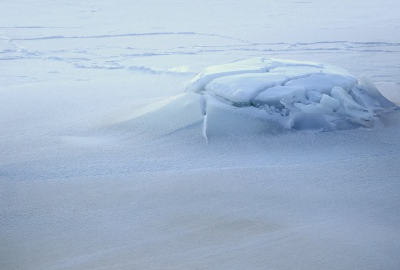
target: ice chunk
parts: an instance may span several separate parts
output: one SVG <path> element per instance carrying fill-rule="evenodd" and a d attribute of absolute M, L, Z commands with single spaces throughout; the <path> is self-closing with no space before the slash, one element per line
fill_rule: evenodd
<path fill-rule="evenodd" d="M 380 92 L 375 84 L 368 78 L 365 76 L 360 76 L 358 86 L 356 89 L 353 89 L 353 96 L 355 100 L 359 103 L 363 104 L 365 106 L 373 108 L 375 110 L 381 110 L 385 108 L 392 108 L 396 106 L 389 100 L 393 99 L 396 100 L 395 96 L 396 94 L 395 88 L 396 84 L 392 83 L 385 83 L 387 84 L 379 83 L 381 90 Z M 397 84 L 397 98 L 400 99 L 400 86 Z M 387 97 L 384 96 L 383 93 L 386 93 Z M 390 95 L 387 94 L 390 93 Z"/>
<path fill-rule="evenodd" d="M 332 109 L 332 111 L 336 111 L 340 106 L 340 102 L 339 100 L 325 94 L 323 94 L 320 101 L 320 104 L 323 105 L 328 108 Z"/>
<path fill-rule="evenodd" d="M 379 97 L 381 96 L 381 94 L 375 85 L 369 78 L 364 75 L 361 75 L 358 79 L 358 83 L 359 87 L 363 88 L 363 89 L 366 93 L 368 96 Z"/>
<path fill-rule="evenodd" d="M 236 107 L 227 105 L 219 102 L 215 97 L 206 94 L 207 107 L 203 133 L 207 139 L 209 139 L 214 136 L 231 135 L 236 134 L 256 134 L 265 133 L 272 130 L 282 129 L 282 126 L 277 123 L 277 121 L 266 119 L 262 117 L 265 111 L 254 107 Z"/>
<path fill-rule="evenodd" d="M 312 74 L 321 73 L 323 72 L 323 68 L 321 67 L 300 66 L 295 65 L 296 66 L 281 66 L 270 70 L 271 73 L 279 73 L 284 75 L 289 79 L 293 79 L 311 76 Z"/>
<path fill-rule="evenodd" d="M 260 106 L 266 104 L 270 106 L 283 107 L 282 101 L 286 102 L 299 102 L 305 100 L 305 91 L 303 88 L 286 86 L 275 86 L 267 89 L 254 98 L 253 104 L 256 106 Z"/>
<path fill-rule="evenodd" d="M 343 104 L 347 104 L 347 106 L 353 108 L 353 109 L 362 110 L 360 111 L 366 110 L 366 109 L 354 101 L 353 99 L 343 88 L 339 87 L 333 87 L 331 91 L 331 96 L 338 100 Z"/>
<path fill-rule="evenodd" d="M 213 80 L 221 77 L 238 74 L 253 73 L 262 73 L 271 71 L 275 69 L 274 73 L 279 73 L 285 75 L 289 78 L 301 76 L 301 78 L 305 74 L 311 74 L 314 72 L 318 72 L 325 67 L 321 64 L 316 63 L 286 60 L 262 58 L 252 58 L 225 64 L 211 66 L 205 69 L 190 81 L 186 86 L 185 91 L 198 92 L 204 91 L 207 84 Z M 287 69 L 291 67 L 291 71 Z"/>
<path fill-rule="evenodd" d="M 250 101 L 262 91 L 266 89 L 283 83 L 286 81 L 286 77 L 282 74 L 266 73 L 262 73 L 260 74 L 244 74 L 227 76 L 215 79 L 206 86 L 206 90 L 215 93 L 215 94 L 235 103 L 244 104 L 248 105 Z"/>
<path fill-rule="evenodd" d="M 262 73 L 267 71 L 269 66 L 264 64 L 262 60 L 257 60 L 251 59 L 252 61 L 235 62 L 227 64 L 211 66 L 205 69 L 189 82 L 186 87 L 186 91 L 197 92 L 205 90 L 205 86 L 214 79 L 226 76 L 238 74 L 253 73 Z"/>
<path fill-rule="evenodd" d="M 325 68 L 323 64 L 309 61 L 299 61 L 295 60 L 279 59 L 272 59 L 270 60 L 274 63 L 275 67 L 304 67 L 321 68 Z"/>
<path fill-rule="evenodd" d="M 308 99 L 313 102 L 320 102 L 321 98 L 322 98 L 322 94 L 320 92 L 314 91 L 307 91 L 306 95 L 307 99 Z"/>
<path fill-rule="evenodd" d="M 365 120 L 369 120 L 373 117 L 373 113 L 371 113 L 368 109 L 363 107 L 354 101 L 351 95 L 348 94 L 343 88 L 339 87 L 334 87 L 331 92 L 331 96 L 339 100 L 343 108 L 343 113 L 344 113 L 349 116 L 362 119 Z"/>
<path fill-rule="evenodd" d="M 329 94 L 332 88 L 336 86 L 340 87 L 348 92 L 357 84 L 357 78 L 350 76 L 346 76 L 335 74 L 313 74 L 312 76 L 288 81 L 285 85 L 288 86 L 300 87 L 306 90 L 311 91 L 317 91 L 322 93 Z"/>
<path fill-rule="evenodd" d="M 331 114 L 333 111 L 333 109 L 322 104 L 317 103 L 307 104 L 300 103 L 296 103 L 293 105 L 301 110 L 301 112 L 309 114 Z"/>

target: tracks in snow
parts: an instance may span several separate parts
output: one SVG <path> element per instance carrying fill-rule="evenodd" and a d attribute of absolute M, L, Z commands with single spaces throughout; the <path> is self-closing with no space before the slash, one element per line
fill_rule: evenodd
<path fill-rule="evenodd" d="M 334 55 L 339 53 L 344 54 L 391 54 L 393 58 L 400 58 L 400 43 L 388 42 L 366 42 L 332 41 L 303 42 L 291 43 L 285 42 L 257 43 L 235 37 L 209 33 L 185 32 L 160 32 L 126 33 L 91 35 L 57 35 L 22 37 L 11 37 L 0 34 L 0 61 L 14 61 L 31 59 L 52 62 L 64 63 L 73 68 L 113 70 L 124 70 L 150 74 L 185 74 L 190 73 L 188 68 L 169 66 L 155 66 L 146 62 L 164 63 L 169 56 L 179 57 L 218 54 L 232 55 L 231 59 L 243 57 L 265 55 L 281 57 L 283 55 L 307 55 L 311 53 L 315 54 Z M 26 26 L 27 30 L 38 26 Z M 142 61 L 152 57 L 152 61 Z"/>

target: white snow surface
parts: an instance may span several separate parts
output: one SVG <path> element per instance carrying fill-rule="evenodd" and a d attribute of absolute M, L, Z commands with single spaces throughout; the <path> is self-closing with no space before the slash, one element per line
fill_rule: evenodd
<path fill-rule="evenodd" d="M 400 246 L 400 113 L 393 104 L 399 105 L 400 2 L 396 0 L 349 1 L 289 0 L 276 1 L 196 0 L 154 0 L 142 1 L 4 0 L 0 5 L 0 269 L 15 270 L 98 269 L 334 269 L 398 270 Z M 281 77 L 289 80 L 281 86 Z"/>

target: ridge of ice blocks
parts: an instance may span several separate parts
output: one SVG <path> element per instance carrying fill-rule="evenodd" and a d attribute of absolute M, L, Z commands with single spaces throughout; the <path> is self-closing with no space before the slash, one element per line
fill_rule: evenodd
<path fill-rule="evenodd" d="M 268 132 L 278 132 L 286 130 L 317 130 L 322 131 L 348 129 L 360 127 L 373 127 L 378 121 L 382 114 L 398 109 L 397 105 L 385 98 L 371 81 L 365 77 L 356 78 L 345 70 L 331 65 L 317 63 L 261 58 L 256 58 L 208 67 L 191 80 L 186 86 L 185 92 L 178 97 L 175 103 L 190 104 L 190 109 L 181 112 L 183 121 L 181 125 L 173 127 L 178 129 L 188 125 L 188 114 L 197 113 L 192 118 L 194 123 L 202 119 L 203 132 L 206 138 L 213 135 L 242 133 L 249 134 Z M 165 108 L 160 111 L 160 117 L 165 118 L 169 111 L 185 107 L 186 106 L 169 106 L 167 112 Z M 178 119 L 174 119 L 173 123 L 179 123 Z"/>

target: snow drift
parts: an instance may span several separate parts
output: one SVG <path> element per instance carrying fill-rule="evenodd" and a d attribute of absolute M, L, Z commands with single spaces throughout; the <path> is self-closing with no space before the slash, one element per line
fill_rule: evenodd
<path fill-rule="evenodd" d="M 153 125 L 152 130 L 159 134 L 167 134 L 188 126 L 202 125 L 204 137 L 228 134 L 243 134 L 274 133 L 289 130 L 310 130 L 323 131 L 349 129 L 361 127 L 374 127 L 382 114 L 398 109 L 397 105 L 384 97 L 374 84 L 365 75 L 357 78 L 345 70 L 338 67 L 326 64 L 263 58 L 254 58 L 225 64 L 208 67 L 187 83 L 184 93 L 166 100 L 140 108 L 133 114 L 124 118 L 120 122 L 133 120 L 145 123 L 147 127 Z M 386 96 L 395 96 L 397 90 L 392 85 L 384 88 L 390 90 Z"/>

